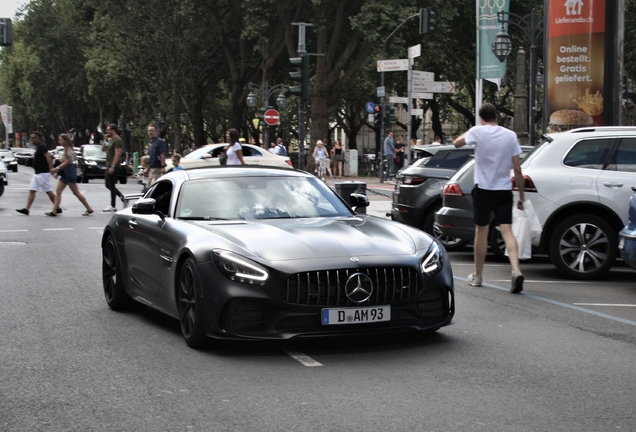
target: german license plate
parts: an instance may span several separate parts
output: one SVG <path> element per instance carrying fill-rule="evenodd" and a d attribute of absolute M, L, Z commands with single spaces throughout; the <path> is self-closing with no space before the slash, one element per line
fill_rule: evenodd
<path fill-rule="evenodd" d="M 346 308 L 334 308 L 322 309 L 322 314 L 321 321 L 323 325 L 355 324 L 377 322 L 390 321 L 391 317 L 390 315 L 391 311 L 390 306 L 378 306 L 374 307 Z"/>

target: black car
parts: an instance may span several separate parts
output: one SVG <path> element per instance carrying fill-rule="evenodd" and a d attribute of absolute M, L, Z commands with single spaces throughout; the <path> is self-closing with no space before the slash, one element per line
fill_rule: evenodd
<path fill-rule="evenodd" d="M 392 219 L 420 229 L 435 236 L 443 243 L 447 250 L 460 250 L 466 245 L 466 241 L 445 236 L 434 229 L 434 215 L 442 206 L 442 189 L 446 183 L 457 170 L 473 155 L 474 147 L 470 146 L 463 147 L 458 149 L 451 145 L 436 146 L 434 155 L 423 163 L 412 165 L 400 172 L 397 177 L 395 189 L 393 193 L 391 217 Z"/>
<path fill-rule="evenodd" d="M 455 174 L 444 187 L 442 192 L 443 206 L 435 215 L 435 229 L 444 235 L 454 238 L 458 238 L 466 242 L 473 242 L 475 230 L 474 219 L 474 211 L 472 197 L 472 191 L 474 187 L 474 159 L 472 159 L 459 170 Z M 498 228 L 493 221 L 490 228 L 488 242 L 491 251 L 498 260 L 507 262 L 508 258 L 505 254 L 505 244 Z M 525 157 L 534 147 L 530 146 L 521 146 L 522 151 L 521 158 Z"/>
<path fill-rule="evenodd" d="M 101 145 L 86 144 L 81 146 L 79 155 L 77 157 L 76 162 L 78 182 L 87 183 L 91 179 L 100 178 L 104 178 L 106 171 L 106 152 L 102 151 Z M 120 165 L 118 181 L 122 184 L 126 184 L 128 179 L 128 170 L 125 158 L 123 151 L 120 160 Z"/>
<path fill-rule="evenodd" d="M 33 160 L 35 152 L 35 149 L 31 148 L 21 148 L 18 150 L 14 151 L 14 155 L 19 165 L 32 166 L 33 164 Z"/>
<path fill-rule="evenodd" d="M 140 302 L 179 320 L 185 342 L 192 347 L 200 347 L 211 339 L 285 339 L 301 337 L 359 335 L 411 330 L 432 331 L 451 324 L 454 314 L 454 286 L 449 257 L 440 243 L 420 230 L 377 217 L 357 214 L 328 186 L 311 174 L 291 169 L 249 166 L 223 166 L 174 171 L 163 176 L 132 206 L 115 213 L 103 231 L 103 285 L 108 306 L 116 310 Z M 351 194 L 352 207 L 366 207 L 369 202 L 365 195 Z"/>

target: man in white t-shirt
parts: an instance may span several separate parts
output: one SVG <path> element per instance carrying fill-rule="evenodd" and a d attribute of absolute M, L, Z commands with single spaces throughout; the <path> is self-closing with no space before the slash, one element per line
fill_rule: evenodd
<path fill-rule="evenodd" d="M 273 154 L 276 155 L 280 154 L 279 153 L 279 150 L 275 142 L 271 142 L 268 151 Z"/>
<path fill-rule="evenodd" d="M 495 221 L 500 227 L 502 236 L 505 242 L 512 268 L 511 293 L 520 293 L 523 289 L 524 278 L 519 269 L 518 246 L 511 228 L 513 199 L 510 169 L 514 170 L 515 182 L 519 190 L 518 208 L 523 211 L 524 193 L 524 181 L 520 165 L 520 156 L 521 150 L 515 133 L 498 125 L 496 108 L 491 103 L 485 103 L 479 110 L 481 125 L 475 126 L 452 142 L 457 148 L 467 144 L 475 146 L 475 167 L 474 176 L 475 186 L 472 193 L 474 209 L 475 233 L 474 248 L 475 272 L 468 276 L 468 283 L 473 286 L 481 286 L 483 269 L 485 260 L 489 227 L 492 213 L 494 213 Z"/>

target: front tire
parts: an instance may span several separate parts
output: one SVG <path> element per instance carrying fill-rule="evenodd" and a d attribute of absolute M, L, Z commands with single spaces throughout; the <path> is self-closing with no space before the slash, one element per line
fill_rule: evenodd
<path fill-rule="evenodd" d="M 600 278 L 608 273 L 616 260 L 617 252 L 617 243 L 618 233 L 605 221 L 598 216 L 581 214 L 568 217 L 557 225 L 551 237 L 549 245 L 550 258 L 557 269 L 568 278 L 585 280 Z"/>
<path fill-rule="evenodd" d="M 177 291 L 177 304 L 182 335 L 185 341 L 190 348 L 196 349 L 205 347 L 208 343 L 208 339 L 205 334 L 204 323 L 203 299 L 201 287 L 201 283 L 196 264 L 192 258 L 188 258 L 183 264 L 179 272 Z"/>
<path fill-rule="evenodd" d="M 116 242 L 113 236 L 109 235 L 104 243 L 103 250 L 102 270 L 103 278 L 103 286 L 106 300 L 109 306 L 113 310 L 121 310 L 126 309 L 132 305 L 133 301 L 125 291 L 122 270 L 117 250 Z"/>

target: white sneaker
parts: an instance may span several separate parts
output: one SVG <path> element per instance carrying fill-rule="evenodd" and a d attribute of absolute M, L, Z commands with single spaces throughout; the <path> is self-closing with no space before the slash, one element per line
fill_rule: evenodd
<path fill-rule="evenodd" d="M 116 208 L 112 206 L 108 206 L 108 207 L 102 210 L 102 212 L 116 212 L 117 210 Z"/>
<path fill-rule="evenodd" d="M 474 287 L 481 287 L 482 285 L 482 281 L 483 281 L 481 276 L 478 277 L 474 275 L 474 273 L 473 273 L 469 275 L 468 274 L 467 280 L 470 285 Z"/>

